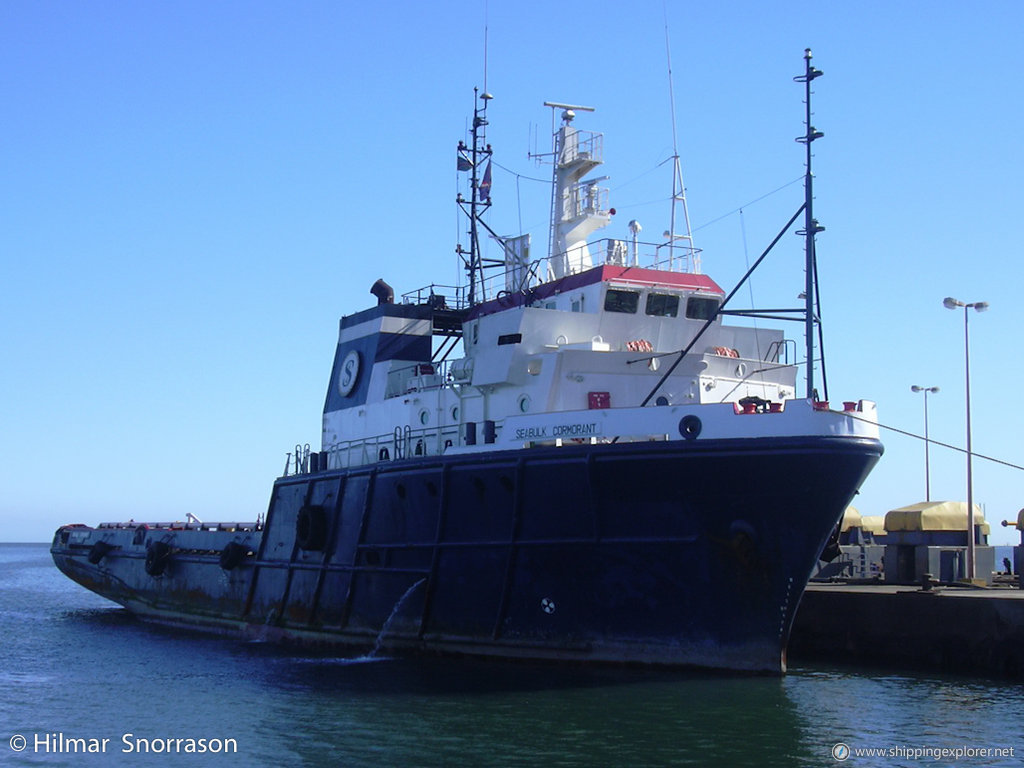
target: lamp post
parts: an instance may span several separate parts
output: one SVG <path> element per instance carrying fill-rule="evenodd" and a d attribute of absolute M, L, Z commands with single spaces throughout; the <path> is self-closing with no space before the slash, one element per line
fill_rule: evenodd
<path fill-rule="evenodd" d="M 930 501 L 930 474 L 929 451 L 928 401 L 928 393 L 939 393 L 939 387 L 923 387 L 916 385 L 912 385 L 910 389 L 914 392 L 924 392 L 924 431 L 925 453 L 926 494 L 926 501 Z"/>
<path fill-rule="evenodd" d="M 961 307 L 964 309 L 966 403 L 966 442 L 967 464 L 967 523 L 968 527 L 967 548 L 967 578 L 972 580 L 976 578 L 975 559 L 975 544 L 972 467 L 970 393 L 969 346 L 968 320 L 969 314 L 967 310 L 972 308 L 979 312 L 985 311 L 988 307 L 988 302 L 965 303 L 951 297 L 946 297 L 943 301 L 943 305 L 948 309 L 954 310 Z"/>

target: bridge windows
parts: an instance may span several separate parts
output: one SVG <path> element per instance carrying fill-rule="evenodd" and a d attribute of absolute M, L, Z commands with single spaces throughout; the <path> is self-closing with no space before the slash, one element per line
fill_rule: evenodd
<path fill-rule="evenodd" d="M 646 307 L 646 314 L 650 316 L 667 317 L 677 317 L 679 308 L 679 296 L 674 294 L 652 293 L 647 294 Z"/>
<path fill-rule="evenodd" d="M 606 293 L 604 305 L 605 311 L 612 312 L 635 314 L 638 310 L 640 293 L 636 291 L 609 288 Z"/>
<path fill-rule="evenodd" d="M 654 318 L 679 318 L 682 309 L 681 304 L 685 304 L 685 318 L 696 320 L 707 320 L 715 316 L 722 299 L 717 296 L 705 296 L 694 294 L 669 292 L 663 288 L 659 289 L 652 286 L 652 289 L 640 290 L 615 287 L 608 287 L 605 293 L 603 308 L 605 312 L 629 314 L 638 314 L 642 299 L 645 315 Z"/>
<path fill-rule="evenodd" d="M 686 317 L 690 319 L 703 320 L 707 320 L 713 317 L 717 311 L 720 303 L 718 298 L 692 296 L 687 300 L 686 313 Z"/>

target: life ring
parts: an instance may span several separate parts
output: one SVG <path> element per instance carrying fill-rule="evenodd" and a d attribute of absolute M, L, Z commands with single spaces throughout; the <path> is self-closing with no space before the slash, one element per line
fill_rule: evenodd
<path fill-rule="evenodd" d="M 95 542 L 92 546 L 89 553 L 88 558 L 89 563 L 95 565 L 99 564 L 104 557 L 114 548 L 112 545 L 105 541 L 100 540 Z"/>
<path fill-rule="evenodd" d="M 163 574 L 170 560 L 172 551 L 170 545 L 162 541 L 154 541 L 147 550 L 145 561 L 145 570 L 148 575 L 155 577 Z"/>
<path fill-rule="evenodd" d="M 247 555 L 249 550 L 246 546 L 236 541 L 232 541 L 225 545 L 220 554 L 219 561 L 220 566 L 224 571 L 229 571 L 240 565 Z"/>
<path fill-rule="evenodd" d="M 322 551 L 326 543 L 328 526 L 326 512 L 322 506 L 305 505 L 298 511 L 296 522 L 296 541 L 300 549 L 308 551 Z"/>

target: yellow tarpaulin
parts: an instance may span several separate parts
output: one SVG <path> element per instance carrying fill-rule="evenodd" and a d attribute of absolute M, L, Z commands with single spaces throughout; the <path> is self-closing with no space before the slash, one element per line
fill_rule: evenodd
<path fill-rule="evenodd" d="M 885 533 L 885 518 L 881 515 L 873 515 L 869 516 L 862 516 L 862 529 L 876 535 L 881 535 Z"/>
<path fill-rule="evenodd" d="M 940 502 L 923 502 L 890 511 L 885 516 L 884 528 L 887 532 L 904 531 L 967 531 L 967 506 L 966 502 L 942 501 Z M 981 526 L 981 532 L 986 535 L 990 532 L 979 505 L 975 504 L 974 521 L 976 526 Z"/>
<path fill-rule="evenodd" d="M 845 532 L 851 528 L 862 526 L 862 517 L 858 510 L 854 506 L 849 506 L 845 511 L 842 520 L 841 531 Z"/>

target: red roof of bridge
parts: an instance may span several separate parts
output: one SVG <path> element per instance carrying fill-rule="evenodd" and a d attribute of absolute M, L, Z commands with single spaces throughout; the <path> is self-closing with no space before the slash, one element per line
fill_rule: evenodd
<path fill-rule="evenodd" d="M 604 265 L 538 285 L 529 291 L 503 295 L 499 292 L 499 297 L 481 303 L 470 312 L 469 319 L 542 300 L 561 293 L 601 282 L 625 283 L 640 286 L 661 286 L 687 290 L 702 291 L 724 295 L 724 290 L 707 275 L 664 271 L 645 268 Z"/>

